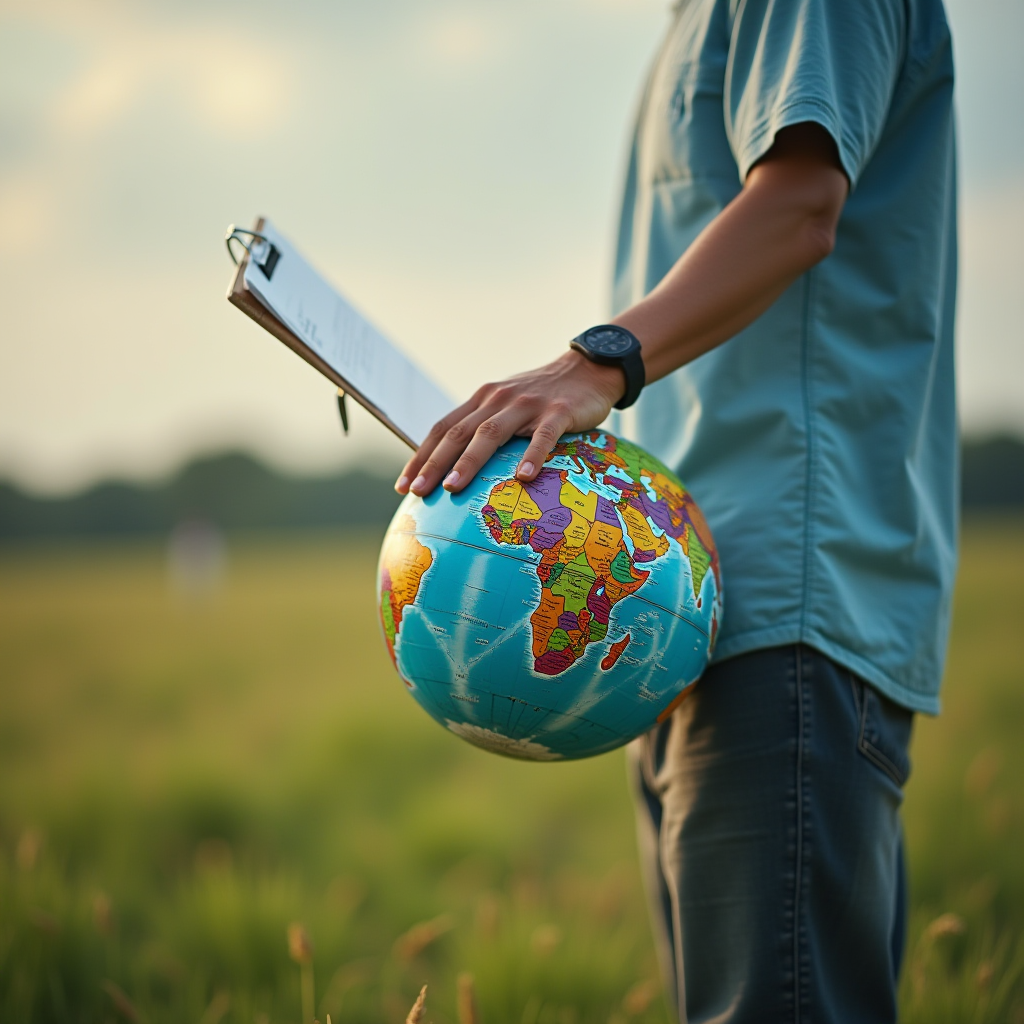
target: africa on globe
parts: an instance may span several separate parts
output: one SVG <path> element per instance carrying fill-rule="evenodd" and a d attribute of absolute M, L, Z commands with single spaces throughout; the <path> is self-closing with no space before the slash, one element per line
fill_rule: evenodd
<path fill-rule="evenodd" d="M 534 482 L 520 483 L 514 474 L 528 442 L 517 438 L 497 451 L 466 490 L 454 495 L 437 487 L 425 500 L 409 493 L 398 509 L 383 541 L 378 570 L 379 607 L 385 642 L 396 669 L 418 703 L 439 723 L 473 744 L 507 756 L 540 761 L 583 758 L 619 747 L 667 717 L 708 663 L 720 620 L 722 587 L 717 552 L 702 513 L 677 477 L 652 455 L 604 430 L 563 436 Z"/>

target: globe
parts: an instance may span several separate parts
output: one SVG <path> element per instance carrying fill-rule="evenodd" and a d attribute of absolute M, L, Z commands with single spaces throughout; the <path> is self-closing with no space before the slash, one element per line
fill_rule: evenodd
<path fill-rule="evenodd" d="M 511 757 L 542 761 L 583 758 L 621 746 L 668 716 L 707 666 L 720 620 L 722 587 L 716 548 L 701 512 L 678 478 L 650 453 L 610 433 L 597 430 L 563 437 L 533 483 L 520 483 L 514 473 L 528 442 L 517 439 L 499 449 L 469 486 L 456 495 L 437 488 L 425 500 L 410 494 L 402 501 L 384 538 L 378 568 L 379 610 L 387 650 L 408 691 L 437 722 L 474 745 Z"/>

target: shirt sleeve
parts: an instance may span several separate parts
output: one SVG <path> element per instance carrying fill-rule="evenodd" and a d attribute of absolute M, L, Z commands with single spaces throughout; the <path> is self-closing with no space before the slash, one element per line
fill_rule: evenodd
<path fill-rule="evenodd" d="M 726 130 L 743 181 L 753 164 L 770 149 L 778 132 L 786 126 L 809 121 L 818 123 L 831 134 L 837 145 L 841 162 L 852 188 L 871 156 L 884 126 L 903 59 L 906 29 L 904 6 L 899 0 L 738 0 L 733 18 L 724 94 Z"/>

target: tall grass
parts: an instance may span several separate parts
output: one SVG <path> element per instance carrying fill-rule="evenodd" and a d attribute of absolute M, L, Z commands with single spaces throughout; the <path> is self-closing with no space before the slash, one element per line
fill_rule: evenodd
<path fill-rule="evenodd" d="M 5 555 L 0 563 L 0 1021 L 290 1022 L 402 1022 L 427 983 L 424 1019 L 440 1024 L 563 1024 L 665 1022 L 633 849 L 633 828 L 621 754 L 578 764 L 532 765 L 501 760 L 462 744 L 426 719 L 397 683 L 377 634 L 372 588 L 375 537 L 237 543 L 230 551 L 222 590 L 186 599 L 169 587 L 160 549 L 122 546 Z M 914 910 L 901 998 L 905 1021 L 1024 1021 L 1024 874 L 1022 809 L 1024 694 L 1024 528 L 1010 524 L 967 533 L 944 716 L 918 724 L 906 809 Z"/>

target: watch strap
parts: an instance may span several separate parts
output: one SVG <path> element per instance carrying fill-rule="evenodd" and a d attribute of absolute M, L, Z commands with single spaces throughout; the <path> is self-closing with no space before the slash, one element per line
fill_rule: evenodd
<path fill-rule="evenodd" d="M 645 369 L 641 352 L 638 348 L 629 352 L 622 358 L 620 363 L 626 379 L 626 390 L 622 397 L 613 407 L 617 409 L 626 409 L 635 403 L 645 385 Z"/>
<path fill-rule="evenodd" d="M 626 381 L 626 388 L 622 397 L 615 403 L 614 408 L 619 409 L 627 408 L 635 403 L 646 383 L 646 375 L 639 340 L 628 330 L 617 325 L 599 325 L 591 328 L 570 342 L 570 346 L 592 361 L 600 365 L 617 366 L 621 368 Z M 610 355 L 594 350 L 587 345 L 587 335 L 598 331 L 614 331 L 628 337 L 632 343 L 631 349 L 621 355 Z"/>

